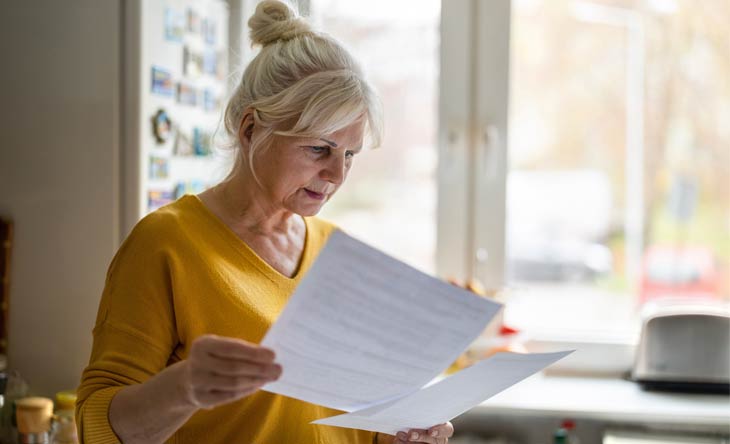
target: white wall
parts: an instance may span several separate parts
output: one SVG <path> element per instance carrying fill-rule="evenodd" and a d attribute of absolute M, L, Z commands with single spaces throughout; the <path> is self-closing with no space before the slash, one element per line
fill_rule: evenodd
<path fill-rule="evenodd" d="M 1 3 L 0 9 L 0 173 L 0 216 L 13 218 L 15 225 L 15 239 L 11 265 L 9 340 L 9 367 L 18 369 L 29 382 L 34 393 L 51 395 L 58 390 L 77 387 L 81 371 L 88 361 L 91 343 L 91 332 L 107 266 L 119 242 L 119 166 L 121 1 L 76 0 L 67 3 L 54 0 L 26 0 Z"/>

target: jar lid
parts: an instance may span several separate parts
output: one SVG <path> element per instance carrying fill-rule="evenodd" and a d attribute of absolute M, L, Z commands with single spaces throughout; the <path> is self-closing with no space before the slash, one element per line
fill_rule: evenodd
<path fill-rule="evenodd" d="M 15 400 L 15 415 L 18 432 L 22 434 L 41 434 L 47 432 L 51 429 L 51 420 L 53 407 L 53 403 L 51 399 L 40 397 L 28 397 Z"/>
<path fill-rule="evenodd" d="M 42 397 L 28 397 L 15 400 L 16 410 L 43 410 L 52 409 L 53 401 L 50 399 Z"/>
<path fill-rule="evenodd" d="M 56 401 L 56 410 L 71 410 L 75 409 L 75 405 L 77 400 L 77 395 L 75 391 L 69 390 L 57 392 L 55 397 Z"/>

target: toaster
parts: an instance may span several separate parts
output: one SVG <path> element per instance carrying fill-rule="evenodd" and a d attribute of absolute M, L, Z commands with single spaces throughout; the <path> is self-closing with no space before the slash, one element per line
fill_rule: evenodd
<path fill-rule="evenodd" d="M 703 304 L 669 303 L 663 306 L 652 307 L 644 314 L 641 334 L 631 378 L 639 383 L 644 389 L 705 393 L 715 393 L 730 394 L 730 306 L 725 304 Z"/>

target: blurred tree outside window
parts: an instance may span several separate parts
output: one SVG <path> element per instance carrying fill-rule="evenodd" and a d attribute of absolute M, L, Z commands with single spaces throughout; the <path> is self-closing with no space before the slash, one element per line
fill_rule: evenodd
<path fill-rule="evenodd" d="M 507 316 L 517 324 L 546 329 L 611 330 L 639 327 L 634 317 L 642 303 L 669 298 L 728 300 L 730 293 L 730 29 L 730 2 L 723 0 L 621 0 L 585 1 L 563 0 L 516 0 L 512 2 L 509 164 L 507 209 L 507 279 L 514 295 Z"/>

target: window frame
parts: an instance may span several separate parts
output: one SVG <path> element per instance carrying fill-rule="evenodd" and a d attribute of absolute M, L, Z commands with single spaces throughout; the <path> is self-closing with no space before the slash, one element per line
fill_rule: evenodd
<path fill-rule="evenodd" d="M 505 287 L 506 253 L 506 182 L 508 171 L 508 138 L 511 42 L 511 0 L 441 0 L 440 34 L 437 150 L 436 273 L 440 278 L 466 281 L 477 278 L 491 292 Z M 637 338 L 574 337 L 560 332 L 531 332 L 528 348 L 540 351 L 580 347 L 586 353 L 577 353 L 560 364 L 561 369 L 569 372 L 584 371 L 593 374 L 619 374 L 629 367 Z M 243 26 L 256 7 L 258 0 L 228 0 L 231 8 L 231 67 L 244 66 L 254 55 Z M 309 0 L 298 0 L 300 12 L 306 14 L 309 9 Z M 590 356 L 602 356 L 602 362 L 595 362 Z"/>
<path fill-rule="evenodd" d="M 436 270 L 440 277 L 457 279 L 464 282 L 477 278 L 489 292 L 504 289 L 506 282 L 506 182 L 509 169 L 508 151 L 512 0 L 442 0 L 439 96 L 437 239 Z M 631 368 L 638 336 L 624 335 L 609 338 L 557 331 L 530 331 L 526 346 L 536 352 L 570 349 L 579 350 L 555 367 L 554 372 L 620 377 Z"/>
<path fill-rule="evenodd" d="M 439 94 L 439 142 L 437 236 L 437 274 L 445 278 L 455 278 L 461 281 L 476 279 L 483 283 L 489 291 L 503 288 L 505 281 L 505 245 L 507 150 L 510 59 L 511 0 L 494 0 L 487 2 L 476 0 L 442 0 Z"/>

